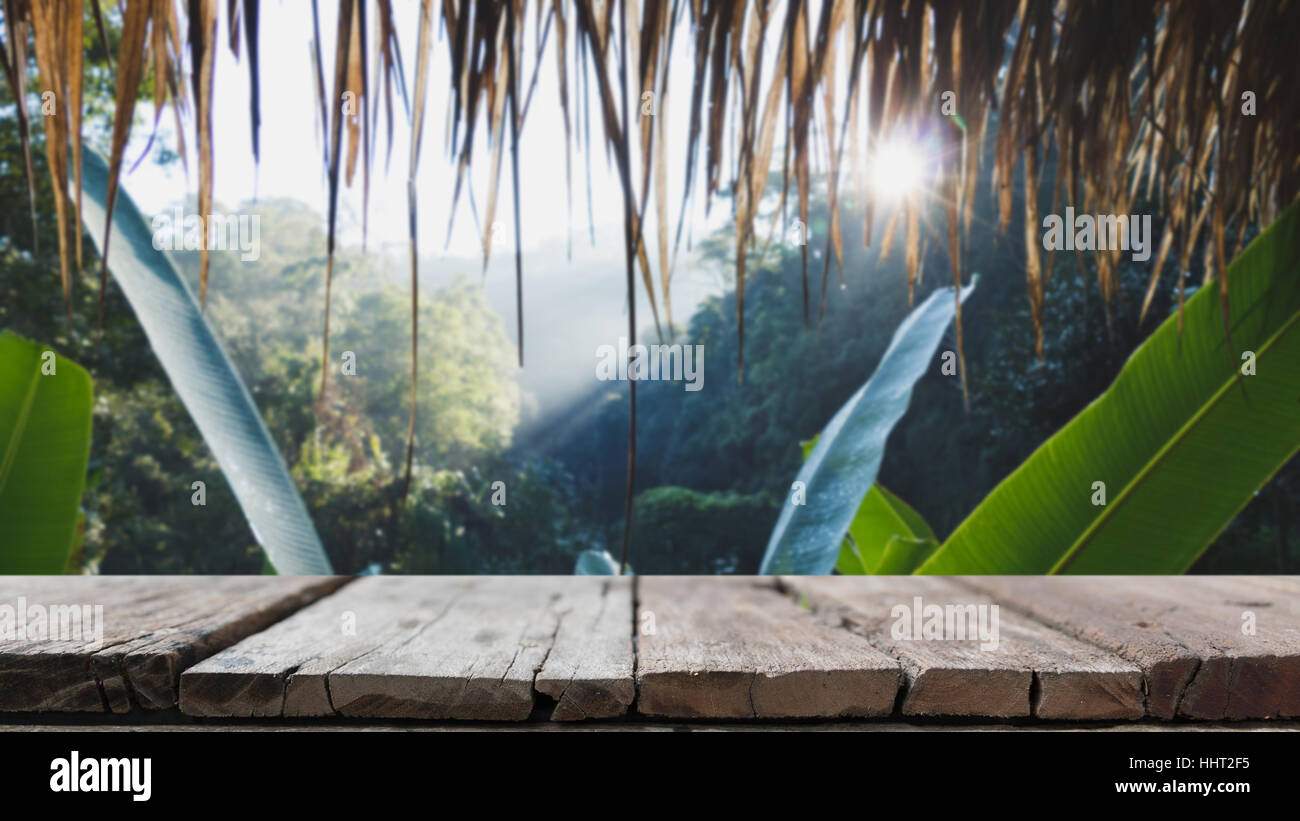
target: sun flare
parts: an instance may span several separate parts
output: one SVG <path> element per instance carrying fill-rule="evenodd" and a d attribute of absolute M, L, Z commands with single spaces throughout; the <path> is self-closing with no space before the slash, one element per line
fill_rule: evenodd
<path fill-rule="evenodd" d="M 925 179 L 925 163 L 921 152 L 915 144 L 896 139 L 882 145 L 875 151 L 870 167 L 870 175 L 867 182 L 877 197 L 888 200 L 901 199 L 921 188 Z"/>

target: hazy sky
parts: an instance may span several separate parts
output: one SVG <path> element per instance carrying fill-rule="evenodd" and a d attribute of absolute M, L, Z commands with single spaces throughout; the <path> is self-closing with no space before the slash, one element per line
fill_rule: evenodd
<path fill-rule="evenodd" d="M 305 2 L 272 2 L 261 5 L 261 164 L 255 166 L 251 152 L 247 66 L 239 64 L 228 48 L 224 16 L 219 21 L 214 113 L 215 200 L 227 209 L 255 195 L 296 197 L 325 212 L 327 189 L 322 166 L 321 138 L 310 51 L 312 32 L 310 9 Z M 523 241 L 526 252 L 566 237 L 570 225 L 566 208 L 563 116 L 557 88 L 555 33 L 552 29 L 521 140 L 520 161 Z M 424 137 L 418 181 L 421 246 L 426 253 L 446 253 L 464 258 L 480 255 L 480 245 L 468 196 L 462 191 L 453 234 L 447 239 L 454 175 L 446 146 L 451 95 L 448 45 L 435 19 Z M 383 113 L 370 202 L 370 239 L 405 246 L 410 129 L 396 93 L 391 166 L 384 172 Z M 679 29 L 670 76 L 668 163 L 672 220 L 679 209 L 684 171 L 684 147 L 693 75 L 691 56 L 682 45 L 689 39 L 684 25 Z M 179 163 L 164 168 L 147 161 L 125 177 L 124 185 L 146 213 L 156 212 L 197 190 L 194 161 L 187 181 Z M 591 184 L 597 243 L 622 248 L 622 196 L 615 168 L 600 149 L 591 158 Z M 416 0 L 400 0 L 394 5 L 409 89 L 413 95 L 418 7 Z M 580 240 L 587 241 L 586 160 L 575 150 L 573 160 L 573 232 L 575 252 Z M 362 206 L 360 165 L 352 187 L 340 193 L 340 227 L 345 241 L 359 243 Z M 481 119 L 471 179 L 481 219 L 486 207 L 491 151 Z M 513 217 L 508 147 L 503 161 L 496 218 L 506 231 L 508 251 L 513 249 Z M 322 51 L 327 85 L 331 84 L 336 18 L 333 4 L 321 3 Z M 529 17 L 523 79 L 531 79 L 536 54 Z M 715 203 L 707 226 L 717 226 L 729 219 L 729 202 Z M 706 230 L 702 196 L 691 218 L 697 236 Z M 147 128 L 136 127 L 129 156 L 137 156 L 147 138 Z M 573 98 L 572 36 L 570 31 L 570 94 Z M 187 124 L 187 144 L 193 157 L 192 124 Z M 592 121 L 593 140 L 600 135 L 599 121 Z"/>
<path fill-rule="evenodd" d="M 594 385 L 594 350 L 627 332 L 621 186 L 602 146 L 590 157 L 595 244 L 588 237 L 586 157 L 574 149 L 572 224 L 566 207 L 564 122 L 557 86 L 555 33 L 552 29 L 521 140 L 520 158 L 526 362 L 519 383 L 539 400 L 543 416 Z M 255 166 L 250 144 L 248 68 L 229 51 L 225 15 L 219 15 L 214 98 L 214 200 L 226 212 L 255 197 L 291 197 L 308 203 L 325 218 L 327 197 L 311 52 L 312 22 L 307 2 L 269 2 L 261 6 L 261 162 Z M 453 275 L 481 273 L 481 246 L 466 190 L 462 192 L 453 233 L 447 238 L 455 169 L 446 149 L 448 109 L 451 101 L 448 44 L 435 19 L 423 148 L 418 179 L 422 287 L 445 285 Z M 370 201 L 369 248 L 392 258 L 394 279 L 405 281 L 410 124 L 395 90 L 393 150 L 389 170 L 385 173 L 382 111 Z M 689 28 L 683 21 L 677 32 L 667 105 L 670 241 L 681 205 L 690 96 L 694 79 Z M 700 238 L 731 220 L 729 200 L 716 200 L 706 219 L 702 194 L 694 202 L 672 281 L 674 317 L 682 325 L 700 299 L 724 285 L 717 271 L 694 266 L 686 247 L 687 231 Z M 124 170 L 123 185 L 146 215 L 164 211 L 198 191 L 192 122 L 185 123 L 190 175 L 176 162 L 162 167 L 148 160 L 133 171 Z M 508 148 L 503 160 L 496 218 L 508 241 L 495 250 L 484 280 L 490 302 L 515 340 L 515 313 L 512 198 Z M 359 246 L 361 239 L 362 179 L 359 164 L 352 189 L 341 188 L 339 211 L 340 243 Z M 413 92 L 419 3 L 397 0 L 395 6 L 408 87 Z M 486 205 L 491 152 L 481 120 L 470 178 L 481 220 Z M 327 85 L 331 83 L 336 17 L 334 3 L 320 3 L 322 46 Z M 153 111 L 143 100 L 136 109 L 142 114 L 127 153 L 129 166 L 145 147 Z M 644 333 L 653 328 L 649 303 L 637 272 L 638 325 Z M 531 80 L 536 53 L 531 15 L 523 62 L 525 80 Z M 174 146 L 171 113 L 165 113 L 160 140 Z M 651 242 L 651 260 L 657 283 L 660 266 L 656 244 Z M 570 100 L 575 99 L 570 28 Z M 599 119 L 592 120 L 592 139 L 602 139 Z M 565 254 L 571 224 L 572 260 Z M 651 213 L 646 231 L 658 231 Z"/>

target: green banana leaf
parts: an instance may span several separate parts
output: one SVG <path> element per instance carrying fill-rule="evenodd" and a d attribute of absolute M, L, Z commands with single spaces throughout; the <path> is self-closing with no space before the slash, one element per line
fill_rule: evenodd
<path fill-rule="evenodd" d="M 114 234 L 109 268 L 137 316 L 153 350 L 229 482 L 254 535 L 277 572 L 287 575 L 331 574 L 331 566 L 301 498 L 251 396 L 202 313 L 192 293 L 167 256 L 154 248 L 151 230 L 126 192 L 119 188 L 112 220 Z M 109 172 L 101 155 L 87 148 L 83 151 L 83 219 L 96 244 L 102 244 L 105 233 L 105 200 Z"/>
<path fill-rule="evenodd" d="M 0 574 L 56 574 L 64 572 L 80 537 L 80 507 L 90 449 L 93 400 L 91 378 L 81 366 L 60 356 L 45 357 L 46 348 L 9 332 L 0 333 Z"/>
<path fill-rule="evenodd" d="M 582 551 L 579 555 L 575 564 L 574 575 L 619 575 L 619 567 L 617 562 L 607 551 L 590 549 Z"/>
<path fill-rule="evenodd" d="M 937 538 L 931 528 L 916 511 L 883 486 L 876 483 L 863 499 L 851 523 L 836 566 L 840 573 L 850 575 L 905 572 L 910 574 L 919 564 L 919 560 L 905 571 L 879 569 L 895 539 L 932 542 L 937 549 Z M 890 566 L 897 566 L 898 558 L 891 560 Z M 924 558 L 929 558 L 932 549 Z"/>
<path fill-rule="evenodd" d="M 804 504 L 786 503 L 773 530 L 759 572 L 763 574 L 828 574 L 836 564 L 843 540 L 861 503 L 874 484 L 889 433 L 908 408 L 914 383 L 925 373 L 956 310 L 953 288 L 938 288 L 900 324 L 872 376 L 835 414 L 816 442 L 796 478 L 805 488 Z M 958 296 L 963 302 L 976 286 L 974 279 Z"/>
<path fill-rule="evenodd" d="M 874 575 L 910 575 L 924 562 L 938 550 L 939 544 L 934 538 L 912 538 L 894 535 L 887 544 L 880 560 L 870 572 Z"/>
<path fill-rule="evenodd" d="M 938 548 L 937 538 L 928 523 L 910 506 L 878 482 L 871 487 L 860 504 L 842 546 L 834 568 L 843 575 L 886 574 L 909 574 Z M 911 559 L 915 552 L 905 545 L 916 541 L 927 542 L 930 546 L 919 558 Z M 821 434 L 800 443 L 804 459 L 808 458 Z M 906 570 L 894 569 L 910 563 Z M 898 546 L 891 545 L 896 539 L 901 541 Z"/>
<path fill-rule="evenodd" d="M 1267 480 L 1300 449 L 1300 202 L 1254 240 L 1228 268 L 1230 348 L 1217 285 L 1199 290 L 1185 305 L 1185 327 L 1181 338 L 1173 315 L 1134 353 L 1109 389 L 1046 442 L 989 494 L 918 573 L 985 574 L 1091 573 L 1162 574 L 1185 572 Z M 1254 375 L 1244 375 L 1246 351 L 1255 354 Z"/>

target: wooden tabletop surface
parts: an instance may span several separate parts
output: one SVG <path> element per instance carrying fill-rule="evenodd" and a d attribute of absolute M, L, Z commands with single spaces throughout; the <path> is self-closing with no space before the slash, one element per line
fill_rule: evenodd
<path fill-rule="evenodd" d="M 277 727 L 483 720 L 503 722 L 615 722 L 648 727 L 685 721 L 777 726 L 794 720 L 832 727 L 953 721 L 1053 726 L 1199 723 L 1208 728 L 1245 720 L 1289 728 L 1300 715 L 1300 577 L 382 577 L 82 577 L 0 577 L 0 710 L 19 724 L 42 723 L 42 716 L 96 713 L 120 714 L 120 725 L 153 725 L 162 713 L 206 723 Z"/>

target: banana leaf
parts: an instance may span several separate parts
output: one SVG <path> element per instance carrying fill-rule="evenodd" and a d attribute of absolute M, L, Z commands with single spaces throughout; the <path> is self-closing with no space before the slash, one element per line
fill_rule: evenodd
<path fill-rule="evenodd" d="M 843 541 L 862 502 L 874 484 L 889 433 L 907 409 L 914 384 L 930 365 L 956 309 L 953 288 L 938 288 L 900 324 L 872 376 L 835 414 L 816 442 L 796 478 L 805 488 L 802 505 L 788 498 L 770 538 L 759 572 L 765 574 L 827 574 L 835 567 Z M 959 293 L 963 301 L 975 288 L 974 280 Z"/>
<path fill-rule="evenodd" d="M 1268 479 L 1300 449 L 1300 203 L 1292 205 L 1227 267 L 1227 320 L 1217 285 L 1199 290 L 1185 305 L 1185 326 L 1181 334 L 1172 315 L 1134 352 L 1109 389 L 1046 442 L 990 493 L 918 572 L 944 574 L 1168 574 L 1186 572 Z"/>
<path fill-rule="evenodd" d="M 860 504 L 843 542 L 834 569 L 843 575 L 886 574 L 909 574 L 938 548 L 937 538 L 928 523 L 908 504 L 877 482 L 871 488 Z M 804 459 L 808 458 L 821 434 L 800 443 Z M 919 542 L 927 545 L 921 553 L 912 545 Z"/>
<path fill-rule="evenodd" d="M 880 560 L 870 571 L 872 575 L 904 575 L 911 574 L 939 548 L 939 543 L 933 538 L 914 538 L 895 536 L 890 539 L 884 550 Z"/>
<path fill-rule="evenodd" d="M 301 498 L 249 392 L 202 313 L 190 289 L 167 256 L 154 247 L 152 232 L 127 193 L 119 189 L 112 220 L 114 235 L 109 269 L 135 312 L 157 358 L 224 473 L 259 544 L 278 573 L 288 575 L 332 573 L 331 566 Z M 108 166 L 99 154 L 88 148 L 84 151 L 83 220 L 97 244 L 105 237 L 105 205 Z"/>
<path fill-rule="evenodd" d="M 937 549 L 937 538 L 931 528 L 916 511 L 883 486 L 876 482 L 863 499 L 853 519 L 836 564 L 836 570 L 846 575 L 910 573 Z M 932 544 L 921 558 L 914 561 L 905 557 L 914 556 L 916 548 L 907 547 L 914 542 L 926 542 Z M 906 570 L 895 569 L 903 564 L 911 564 Z"/>
<path fill-rule="evenodd" d="M 81 366 L 11 332 L 0 333 L 0 574 L 62 574 L 79 540 L 82 522 L 80 507 L 90 449 L 93 400 L 91 378 Z"/>

